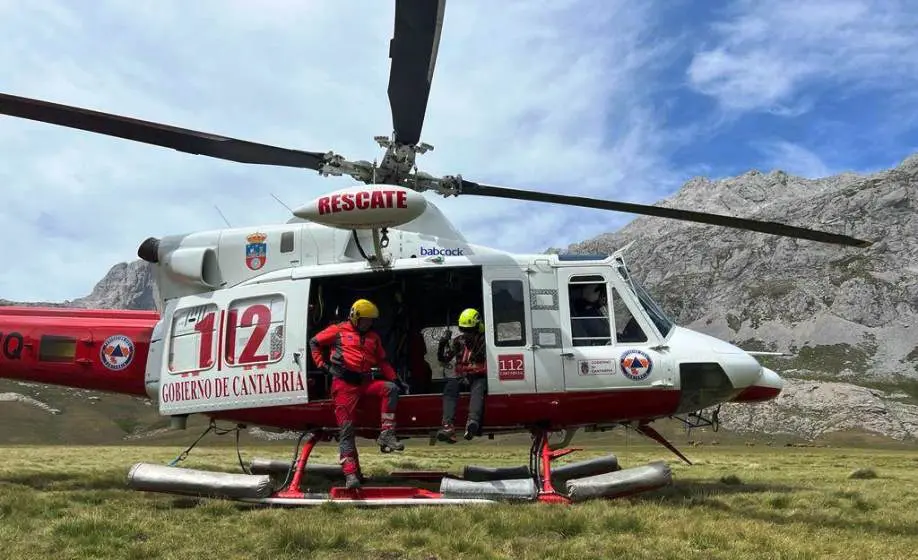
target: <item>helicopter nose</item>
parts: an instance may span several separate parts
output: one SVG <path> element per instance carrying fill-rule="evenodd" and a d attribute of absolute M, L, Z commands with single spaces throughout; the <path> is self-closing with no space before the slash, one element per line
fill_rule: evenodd
<path fill-rule="evenodd" d="M 762 367 L 760 376 L 758 380 L 732 399 L 732 402 L 762 402 L 774 399 L 778 397 L 783 389 L 784 383 L 783 379 L 774 371 L 766 367 Z"/>
<path fill-rule="evenodd" d="M 767 399 L 778 395 L 784 383 L 776 373 L 763 367 L 756 358 L 735 345 L 705 334 L 683 328 L 677 326 L 670 343 L 670 348 L 677 349 L 675 359 L 679 364 L 683 392 L 690 395 L 694 405 L 701 401 Z"/>
<path fill-rule="evenodd" d="M 718 360 L 731 384 L 736 389 L 746 390 L 754 386 L 761 378 L 763 369 L 760 363 L 753 357 L 737 348 L 737 352 L 733 353 L 728 353 L 718 352 L 719 348 L 714 350 L 720 355 Z"/>

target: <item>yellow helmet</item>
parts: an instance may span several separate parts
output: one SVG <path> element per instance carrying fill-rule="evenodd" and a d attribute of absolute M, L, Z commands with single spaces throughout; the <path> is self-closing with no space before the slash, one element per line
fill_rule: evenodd
<path fill-rule="evenodd" d="M 356 324 L 357 321 L 362 318 L 366 318 L 375 319 L 379 317 L 379 311 L 375 304 L 366 299 L 358 299 L 351 307 L 349 315 L 350 320 Z"/>
<path fill-rule="evenodd" d="M 472 308 L 468 308 L 461 313 L 458 320 L 458 327 L 461 329 L 470 329 L 481 328 L 483 325 L 478 311 Z"/>

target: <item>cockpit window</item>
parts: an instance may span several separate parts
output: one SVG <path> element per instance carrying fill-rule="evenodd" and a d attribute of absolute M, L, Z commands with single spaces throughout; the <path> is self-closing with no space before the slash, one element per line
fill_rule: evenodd
<path fill-rule="evenodd" d="M 674 322 L 662 309 L 659 305 L 646 290 L 646 289 L 632 278 L 624 263 L 620 261 L 620 263 L 617 269 L 620 275 L 632 288 L 637 296 L 642 307 L 661 334 L 664 339 L 674 327 Z"/>
<path fill-rule="evenodd" d="M 573 346 L 587 346 L 608 345 L 612 343 L 610 323 L 608 309 L 608 294 L 607 285 L 604 277 L 600 275 L 589 275 L 587 276 L 574 276 L 570 278 L 568 288 L 572 341 Z"/>
<path fill-rule="evenodd" d="M 617 290 L 613 286 L 613 308 L 616 332 L 616 338 L 619 343 L 634 343 L 647 341 L 647 336 L 640 324 L 634 316 Z"/>
<path fill-rule="evenodd" d="M 670 319 L 656 302 L 644 288 L 639 284 L 635 284 L 635 290 L 641 304 L 652 320 L 664 339 L 667 336 L 675 323 Z"/>

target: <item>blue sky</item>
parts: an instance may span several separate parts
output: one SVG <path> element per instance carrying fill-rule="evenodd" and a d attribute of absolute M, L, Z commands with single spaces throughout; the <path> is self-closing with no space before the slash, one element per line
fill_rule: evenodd
<path fill-rule="evenodd" d="M 627 2 L 562 0 L 539 6 L 527 1 L 450 0 L 422 139 L 436 148 L 420 158 L 421 170 L 499 185 L 647 203 L 672 195 L 692 176 L 726 177 L 757 168 L 815 177 L 846 171 L 868 172 L 893 166 L 918 149 L 918 2 L 853 0 L 691 2 L 683 0 Z M 372 160 L 381 154 L 372 137 L 392 132 L 386 87 L 394 2 L 379 0 L 278 0 L 114 1 L 0 0 L 0 91 L 76 105 L 250 140 L 315 151 L 333 150 L 349 158 Z M 224 227 L 217 204 L 233 225 L 284 222 L 290 217 L 271 192 L 292 207 L 352 183 L 346 178 L 323 178 L 311 172 L 237 164 L 0 116 L 0 229 L 3 235 L 0 298 L 61 301 L 85 295 L 114 263 L 135 259 L 137 245 L 148 236 Z M 488 199 L 429 197 L 474 241 L 522 252 L 567 245 L 621 227 L 634 216 Z"/>

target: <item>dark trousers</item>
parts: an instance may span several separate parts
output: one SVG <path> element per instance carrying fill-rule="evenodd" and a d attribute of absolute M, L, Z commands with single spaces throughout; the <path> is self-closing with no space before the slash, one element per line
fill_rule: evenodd
<path fill-rule="evenodd" d="M 470 385 L 470 400 L 467 424 L 473 421 L 481 425 L 485 393 L 487 388 L 487 379 L 486 374 L 470 374 L 465 377 Z M 443 416 L 442 420 L 444 426 L 452 426 L 454 421 L 456 405 L 463 376 L 451 372 L 447 378 L 443 394 Z"/>

